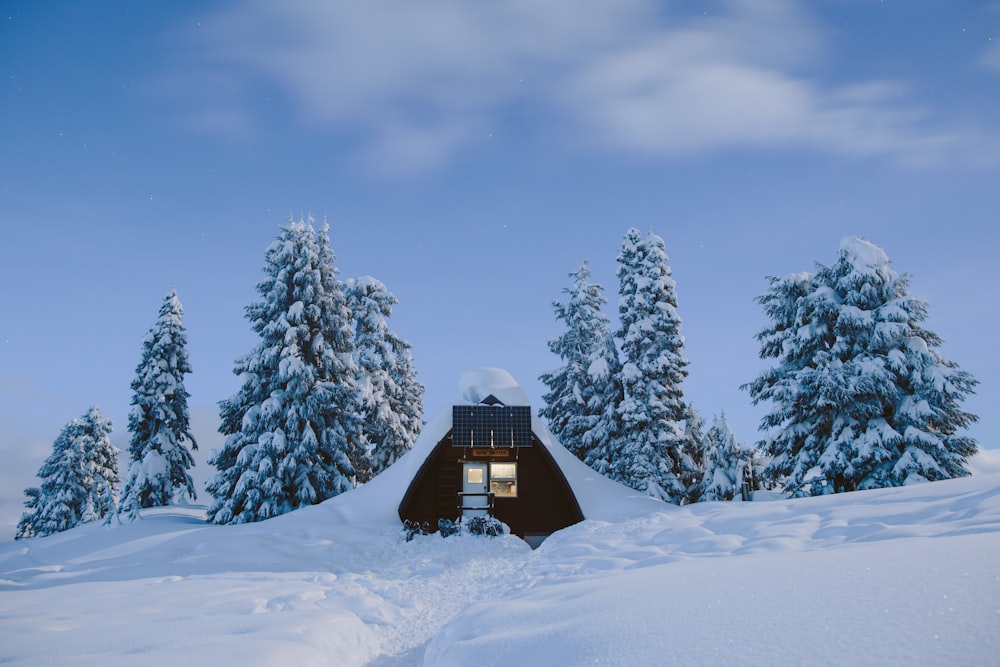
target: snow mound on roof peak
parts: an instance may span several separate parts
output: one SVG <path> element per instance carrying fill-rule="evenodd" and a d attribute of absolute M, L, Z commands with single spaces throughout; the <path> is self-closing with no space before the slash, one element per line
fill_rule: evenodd
<path fill-rule="evenodd" d="M 473 404 L 479 404 L 491 394 L 505 405 L 529 406 L 529 402 L 523 391 L 511 374 L 505 370 L 497 368 L 480 368 L 466 371 L 459 379 L 459 388 L 463 400 Z"/>

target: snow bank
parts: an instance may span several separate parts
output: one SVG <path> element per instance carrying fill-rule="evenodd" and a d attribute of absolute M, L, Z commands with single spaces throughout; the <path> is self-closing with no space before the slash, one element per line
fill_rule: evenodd
<path fill-rule="evenodd" d="M 897 488 L 773 502 L 708 502 L 678 508 L 622 491 L 614 483 L 577 468 L 575 458 L 553 442 L 542 424 L 535 425 L 575 487 L 582 486 L 587 520 L 553 534 L 535 552 L 516 537 L 423 536 L 404 541 L 395 507 L 423 459 L 417 448 L 364 487 L 321 504 L 255 524 L 220 526 L 204 522 L 205 507 L 195 505 L 143 511 L 144 520 L 122 525 L 89 524 L 45 538 L 0 544 L 0 663 L 14 665 L 175 664 L 420 665 L 684 664 L 991 665 L 1000 651 L 1000 474 L 990 474 Z M 450 412 L 429 422 L 417 447 L 431 447 L 450 427 Z"/>
<path fill-rule="evenodd" d="M 979 453 L 969 459 L 967 467 L 973 475 L 1000 474 L 1000 450 L 994 449 L 980 449 Z"/>
<path fill-rule="evenodd" d="M 497 601 L 470 606 L 430 642 L 423 664 L 440 666 L 573 665 L 591 664 L 614 665 L 776 665 L 985 664 L 996 657 L 997 602 L 996 535 L 967 535 L 923 544 L 906 541 L 809 552 L 778 551 L 712 561 L 696 560 L 623 571 L 544 586 Z"/>
<path fill-rule="evenodd" d="M 623 521 L 586 521 L 554 534 L 534 552 L 517 538 L 421 537 L 406 543 L 398 530 L 345 521 L 370 515 L 361 492 L 257 524 L 223 527 L 204 523 L 202 507 L 147 510 L 143 521 L 119 526 L 88 525 L 46 538 L 0 544 L 0 663 L 17 665 L 172 664 L 428 665 L 503 664 L 690 664 L 987 664 L 1000 652 L 1000 475 L 981 475 L 957 480 L 815 498 L 753 503 L 717 502 L 674 508 Z"/>
<path fill-rule="evenodd" d="M 522 665 L 600 664 L 989 664 L 1000 651 L 1000 475 L 978 475 L 964 479 L 806 499 L 748 503 L 701 503 L 621 521 L 589 520 L 555 533 L 534 552 L 517 538 L 421 537 L 405 543 L 398 528 L 360 520 L 372 515 L 365 489 L 255 525 L 219 526 L 204 523 L 204 508 L 192 506 L 144 511 L 145 520 L 119 526 L 88 525 L 46 538 L 0 544 L 0 662 L 13 665 L 172 664 L 427 665 L 499 664 L 509 658 Z"/>
<path fill-rule="evenodd" d="M 1000 542 L 1000 475 L 899 488 L 766 503 L 702 503 L 636 520 L 616 523 L 586 522 L 555 534 L 539 548 L 538 557 L 552 574 L 531 588 L 496 602 L 469 606 L 428 644 L 426 665 L 583 664 L 872 664 L 985 664 L 1000 646 L 1000 562 L 995 558 Z"/>

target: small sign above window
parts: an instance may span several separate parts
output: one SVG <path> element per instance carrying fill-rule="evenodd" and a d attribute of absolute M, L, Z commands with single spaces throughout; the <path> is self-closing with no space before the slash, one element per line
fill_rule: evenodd
<path fill-rule="evenodd" d="M 512 450 L 505 448 L 477 448 L 472 448 L 472 457 L 481 458 L 504 458 L 512 456 Z"/>

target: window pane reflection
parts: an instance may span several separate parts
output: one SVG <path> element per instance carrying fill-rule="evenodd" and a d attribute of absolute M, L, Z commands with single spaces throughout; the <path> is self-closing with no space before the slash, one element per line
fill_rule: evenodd
<path fill-rule="evenodd" d="M 517 497 L 517 486 L 516 463 L 490 463 L 490 490 L 498 497 Z"/>

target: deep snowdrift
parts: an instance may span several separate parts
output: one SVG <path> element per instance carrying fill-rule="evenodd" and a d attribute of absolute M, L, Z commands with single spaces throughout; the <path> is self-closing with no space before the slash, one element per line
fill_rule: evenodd
<path fill-rule="evenodd" d="M 256 524 L 218 527 L 204 522 L 204 506 L 178 507 L 144 512 L 144 520 L 125 525 L 87 525 L 46 538 L 0 543 L 0 663 L 17 665 L 176 664 L 302 665 L 717 664 L 992 664 L 1000 653 L 1000 476 L 996 457 L 976 457 L 980 473 L 965 479 L 807 499 L 744 503 L 702 503 L 680 508 L 649 500 L 595 474 L 542 434 L 576 490 L 588 520 L 555 533 L 534 551 L 516 537 L 423 536 L 406 543 L 395 511 L 408 483 L 451 416 L 445 413 L 429 423 L 413 451 L 366 486 L 319 505 Z M 470 388 L 484 386 L 482 377 L 470 379 Z"/>
<path fill-rule="evenodd" d="M 353 491 L 329 502 L 257 524 L 222 527 L 203 523 L 203 507 L 153 510 L 139 523 L 117 526 L 88 525 L 52 537 L 0 544 L 0 663 L 21 665 L 42 664 L 353 664 L 532 664 L 786 664 L 987 664 L 1000 652 L 1000 475 L 984 475 L 959 480 L 812 499 L 747 503 L 705 503 L 683 508 L 670 507 L 622 521 L 587 521 L 556 533 L 534 552 L 517 538 L 423 537 L 405 543 L 397 526 L 372 519 L 368 495 Z"/>

